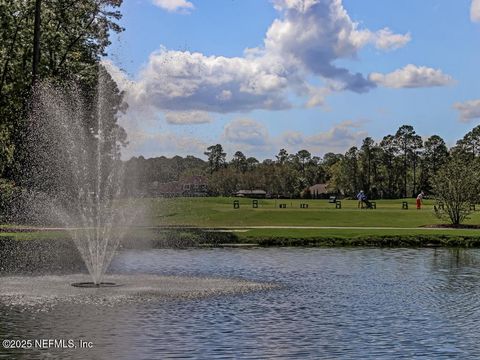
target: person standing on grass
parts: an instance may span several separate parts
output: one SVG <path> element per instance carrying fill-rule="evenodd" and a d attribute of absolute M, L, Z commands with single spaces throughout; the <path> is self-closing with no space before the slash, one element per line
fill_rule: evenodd
<path fill-rule="evenodd" d="M 417 210 L 420 210 L 423 203 L 424 192 L 422 190 L 421 193 L 417 196 L 416 201 L 416 206 Z"/>
<path fill-rule="evenodd" d="M 358 202 L 358 206 L 357 206 L 358 208 L 362 207 L 363 209 L 363 203 L 366 198 L 365 194 L 364 193 L 362 189 L 357 195 Z"/>

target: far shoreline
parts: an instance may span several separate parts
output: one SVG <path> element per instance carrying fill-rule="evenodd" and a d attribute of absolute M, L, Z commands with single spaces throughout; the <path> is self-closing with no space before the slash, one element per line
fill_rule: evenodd
<path fill-rule="evenodd" d="M 265 247 L 359 247 L 398 248 L 402 247 L 419 248 L 480 248 L 480 232 L 477 227 L 472 226 L 462 227 L 446 227 L 434 225 L 426 227 L 412 228 L 310 227 L 272 227 L 268 226 L 220 227 L 167 226 L 145 227 L 137 227 L 130 230 L 122 241 L 121 248 L 128 249 L 168 248 L 215 247 L 231 247 L 242 248 Z M 64 228 L 47 228 L 7 226 L 1 226 L 0 231 L 0 248 L 4 247 L 6 243 L 32 242 L 37 245 L 50 242 L 61 243 L 72 242 L 68 233 Z"/>

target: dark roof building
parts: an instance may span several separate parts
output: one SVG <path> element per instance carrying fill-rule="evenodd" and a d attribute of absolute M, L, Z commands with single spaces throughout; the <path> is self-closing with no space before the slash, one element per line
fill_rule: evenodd
<path fill-rule="evenodd" d="M 240 197 L 260 198 L 266 198 L 266 197 L 267 194 L 265 190 L 255 189 L 257 190 L 240 190 L 235 193 L 235 196 Z"/>
<path fill-rule="evenodd" d="M 332 192 L 328 190 L 328 185 L 326 184 L 316 184 L 314 185 L 309 187 L 308 190 L 309 193 L 311 198 L 327 198 L 331 193 Z"/>
<path fill-rule="evenodd" d="M 206 196 L 208 193 L 207 178 L 200 176 L 191 176 L 179 181 L 175 181 L 164 183 L 160 183 L 156 181 L 150 184 L 150 192 L 152 196 L 167 197 L 177 197 L 184 196 L 189 197 Z"/>

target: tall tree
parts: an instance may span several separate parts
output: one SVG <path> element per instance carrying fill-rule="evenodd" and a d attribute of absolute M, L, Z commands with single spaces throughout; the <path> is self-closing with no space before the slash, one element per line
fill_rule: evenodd
<path fill-rule="evenodd" d="M 418 135 L 414 135 L 412 139 L 411 149 L 410 154 L 413 171 L 413 175 L 412 173 L 413 178 L 412 197 L 416 197 L 417 193 L 417 173 L 419 160 L 422 153 L 423 143 L 422 137 Z"/>
<path fill-rule="evenodd" d="M 249 157 L 246 159 L 247 169 L 250 171 L 254 171 L 257 166 L 259 165 L 259 160 L 254 157 Z"/>
<path fill-rule="evenodd" d="M 416 142 L 416 134 L 413 127 L 410 125 L 402 125 L 397 131 L 394 138 L 396 144 L 398 148 L 403 159 L 403 173 L 404 179 L 403 196 L 407 198 L 407 190 L 408 164 L 408 160 L 412 153 Z"/>
<path fill-rule="evenodd" d="M 426 191 L 431 188 L 433 179 L 436 176 L 439 169 L 446 161 L 448 156 L 448 150 L 444 140 L 440 136 L 436 135 L 432 135 L 425 141 L 424 145 L 424 149 L 422 165 L 424 170 L 422 174 L 422 178 L 421 185 L 426 187 Z"/>
<path fill-rule="evenodd" d="M 328 183 L 331 179 L 334 173 L 334 171 L 332 171 L 333 166 L 337 163 L 338 163 L 342 160 L 343 156 L 342 154 L 336 154 L 331 152 L 327 152 L 323 157 L 321 164 L 323 168 L 325 173 L 325 176 L 324 181 Z"/>
<path fill-rule="evenodd" d="M 37 78 L 38 70 L 40 59 L 40 47 L 41 25 L 41 0 L 35 0 L 35 16 L 34 25 L 33 44 L 33 48 L 32 71 L 32 85 L 34 86 Z"/>
<path fill-rule="evenodd" d="M 374 150 L 373 152 L 374 142 L 371 137 L 368 137 L 363 140 L 359 155 L 360 164 L 362 176 L 362 186 L 365 192 L 369 195 L 371 195 L 372 170 L 373 160 Z"/>
<path fill-rule="evenodd" d="M 340 162 L 338 161 L 342 160 L 343 156 L 342 154 L 337 154 L 330 152 L 329 152 L 325 154 L 323 158 L 323 165 L 327 167 L 328 168 L 330 167 L 337 162 Z"/>
<path fill-rule="evenodd" d="M 247 171 L 248 167 L 247 160 L 246 156 L 240 151 L 236 151 L 231 161 L 231 164 L 235 170 L 236 169 L 239 172 L 243 173 Z"/>
<path fill-rule="evenodd" d="M 208 157 L 208 161 L 210 173 L 213 173 L 225 167 L 226 163 L 226 154 L 227 153 L 223 152 L 223 148 L 221 144 L 217 144 L 208 147 L 206 152 L 203 153 Z"/>
<path fill-rule="evenodd" d="M 311 159 L 311 153 L 308 151 L 303 149 L 303 150 L 298 151 L 296 155 L 301 165 L 301 169 L 303 177 L 305 177 L 305 171 L 306 165 Z"/>
<path fill-rule="evenodd" d="M 239 184 L 239 179 L 238 175 L 233 168 L 227 168 L 223 167 L 210 174 L 209 187 L 213 194 L 217 195 L 226 196 L 230 196 L 234 194 L 238 190 Z"/>
<path fill-rule="evenodd" d="M 392 135 L 385 135 L 380 144 L 382 151 L 382 192 L 385 197 L 391 197 L 398 196 L 397 193 L 396 181 L 394 180 L 397 178 L 396 155 L 398 152 L 398 148 L 395 141 L 395 137 Z"/>
<path fill-rule="evenodd" d="M 311 186 L 317 184 L 326 182 L 326 173 L 325 168 L 322 163 L 320 158 L 318 156 L 314 156 L 306 163 L 305 172 L 305 176 L 307 185 Z"/>
<path fill-rule="evenodd" d="M 331 168 L 331 172 L 330 187 L 341 192 L 349 196 L 354 196 L 359 189 L 359 181 L 358 177 L 359 173 L 358 164 L 358 151 L 357 147 L 351 147 L 344 155 L 341 161 L 335 163 Z"/>
<path fill-rule="evenodd" d="M 288 153 L 285 149 L 281 149 L 276 157 L 277 161 L 280 165 L 283 165 L 288 159 L 289 154 Z"/>
<path fill-rule="evenodd" d="M 429 168 L 431 169 L 432 175 L 436 175 L 440 167 L 446 162 L 448 155 L 448 150 L 444 140 L 440 136 L 436 135 L 432 135 L 425 141 L 424 148 L 425 148 L 424 155 L 425 160 L 429 163 Z"/>
<path fill-rule="evenodd" d="M 436 177 L 433 180 L 433 187 L 436 199 L 444 204 L 444 209 L 437 209 L 436 215 L 443 219 L 448 219 L 454 225 L 459 225 L 467 218 L 471 211 L 470 205 L 478 201 L 479 199 L 480 183 L 478 175 L 479 173 L 478 167 L 472 166 L 470 162 L 465 162 L 461 156 L 453 156 L 438 172 Z"/>
<path fill-rule="evenodd" d="M 457 148 L 462 152 L 469 155 L 473 159 L 480 155 L 480 124 L 466 134 L 461 140 L 457 141 Z"/>
<path fill-rule="evenodd" d="M 15 174 L 21 171 L 22 164 L 17 162 L 22 158 L 22 145 L 25 140 L 24 133 L 27 128 L 27 116 L 31 103 L 31 92 L 32 82 L 45 79 L 58 84 L 74 80 L 81 83 L 85 90 L 94 88 L 98 79 L 98 65 L 110 42 L 109 35 L 123 30 L 117 23 L 121 16 L 118 9 L 123 0 L 86 0 L 82 1 L 70 0 L 47 1 L 33 0 L 16 1 L 8 0 L 0 0 L 0 17 L 2 26 L 0 26 L 0 117 L 2 121 L 0 128 L 2 134 L 1 145 L 13 150 L 13 155 L 8 157 L 6 167 L 8 173 L 0 174 L 15 178 Z"/>

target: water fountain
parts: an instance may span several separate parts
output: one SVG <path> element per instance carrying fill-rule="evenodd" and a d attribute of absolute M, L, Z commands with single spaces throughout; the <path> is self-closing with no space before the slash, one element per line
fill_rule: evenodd
<path fill-rule="evenodd" d="M 257 283 L 238 279 L 186 276 L 167 276 L 156 265 L 144 273 L 105 274 L 122 239 L 144 216 L 142 204 L 147 200 L 133 196 L 127 196 L 124 164 L 120 158 L 120 149 L 126 141 L 126 133 L 116 124 L 117 116 L 126 108 L 115 83 L 104 69 L 100 68 L 98 85 L 92 96 L 91 90 L 84 90 L 73 82 L 60 86 L 46 82 L 39 84 L 35 93 L 29 128 L 25 138 L 26 150 L 23 187 L 28 189 L 25 210 L 30 222 L 45 226 L 55 225 L 67 229 L 91 277 L 91 281 L 82 274 L 75 273 L 78 269 L 65 271 L 63 259 L 72 257 L 72 250 L 59 249 L 57 240 L 45 241 L 39 238 L 33 251 L 29 245 L 16 246 L 19 241 L 12 240 L 14 250 L 7 250 L 11 254 L 27 252 L 31 255 L 16 261 L 13 255 L 13 265 L 22 265 L 33 260 L 43 259 L 44 255 L 31 254 L 38 249 L 44 253 L 58 253 L 61 259 L 60 274 L 56 271 L 38 271 L 32 263 L 33 276 L 27 276 L 21 271 L 5 271 L 0 256 L 0 305 L 15 306 L 38 306 L 42 308 L 61 303 L 106 305 L 121 302 L 181 298 L 199 298 L 212 295 L 240 293 L 271 288 L 270 284 Z M 134 185 L 128 181 L 128 194 L 132 194 Z M 144 251 L 139 256 L 149 258 L 148 253 Z"/>
<path fill-rule="evenodd" d="M 103 277 L 125 232 L 134 219 L 139 207 L 134 206 L 134 200 L 123 197 L 124 170 L 120 157 L 120 150 L 126 139 L 124 130 L 117 125 L 117 117 L 126 109 L 122 95 L 106 70 L 99 66 L 98 85 L 92 96 L 73 83 L 61 86 L 45 82 L 37 85 L 27 141 L 28 153 L 26 176 L 29 187 L 37 193 L 47 194 L 48 205 L 42 204 L 44 209 L 67 229 L 80 253 L 93 281 L 72 285 L 82 287 L 111 286 L 115 284 L 101 282 Z"/>

